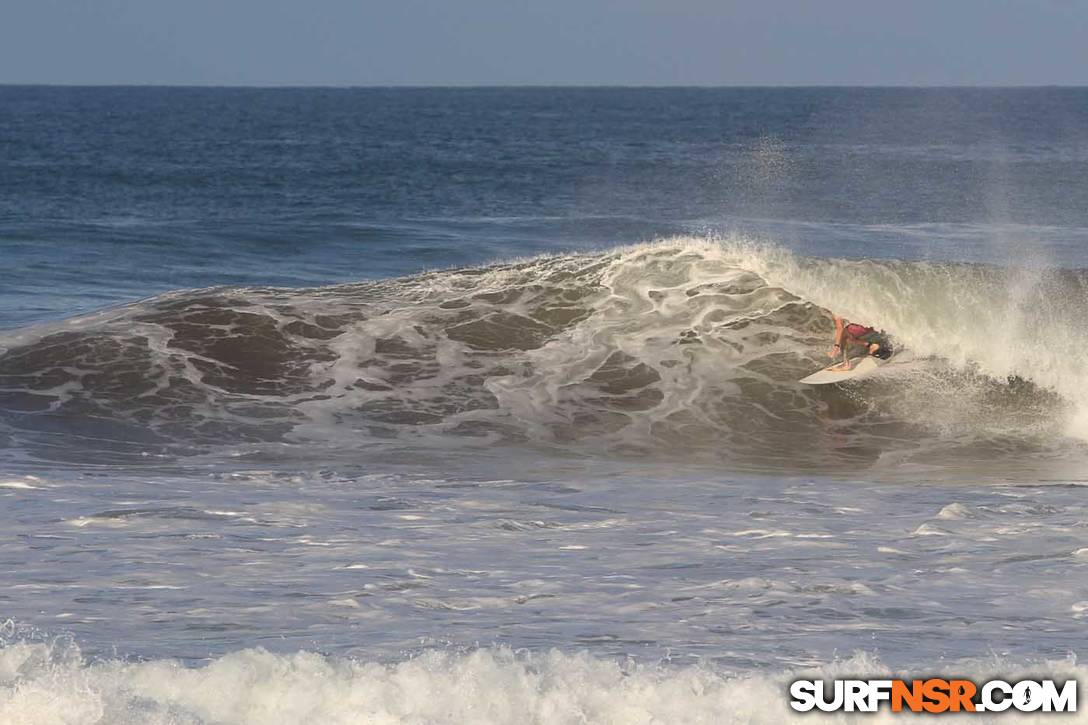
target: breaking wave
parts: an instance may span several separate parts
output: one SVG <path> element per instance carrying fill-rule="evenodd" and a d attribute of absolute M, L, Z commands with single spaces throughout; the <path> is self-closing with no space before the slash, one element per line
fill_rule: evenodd
<path fill-rule="evenodd" d="M 406 446 L 528 446 L 580 453 L 681 458 L 748 470 L 840 471 L 992 466 L 1008 471 L 1031 460 L 1081 462 L 1088 433 L 1088 379 L 1082 361 L 1088 345 L 1088 276 L 1078 271 L 942 263 L 804 258 L 739 239 L 679 238 L 596 253 L 543 257 L 476 268 L 437 271 L 404 278 L 312 289 L 223 288 L 177 292 L 62 324 L 17 330 L 0 339 L 0 444 L 12 455 L 57 461 L 128 462 L 275 446 L 359 454 Z M 832 311 L 886 329 L 914 358 L 852 385 L 810 388 L 795 381 L 826 363 Z"/>
<path fill-rule="evenodd" d="M 873 656 L 862 654 L 828 665 L 775 672 L 734 672 L 707 665 L 637 664 L 555 651 L 533 655 L 502 648 L 482 649 L 461 654 L 432 651 L 408 660 L 388 664 L 333 658 L 314 653 L 275 654 L 259 649 L 236 651 L 194 668 L 175 660 L 128 662 L 118 660 L 86 661 L 75 646 L 16 643 L 0 647 L 0 722 L 33 725 L 41 723 L 195 724 L 204 723 L 476 723 L 778 723 L 789 721 L 843 722 L 843 717 L 808 713 L 799 717 L 788 708 L 788 683 L 796 678 L 875 677 L 896 674 Z M 950 672 L 979 681 L 994 678 L 1049 677 L 1064 680 L 1084 675 L 1083 668 L 1070 661 L 1011 667 L 997 660 L 947 664 Z M 864 717 L 867 722 L 891 722 L 896 716 L 887 711 Z M 1048 721 L 1048 715 L 1020 715 L 1018 722 Z M 983 717 L 982 722 L 1004 720 Z"/>

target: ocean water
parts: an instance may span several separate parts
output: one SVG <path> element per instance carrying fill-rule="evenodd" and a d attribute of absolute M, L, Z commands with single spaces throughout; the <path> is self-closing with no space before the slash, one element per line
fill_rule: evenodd
<path fill-rule="evenodd" d="M 1088 583 L 1088 89 L 240 89 L 0 87 L 0 723 L 780 722 L 789 718 L 786 683 L 800 675 L 1082 676 Z M 826 363 L 834 312 L 888 330 L 904 353 L 877 376 L 843 386 L 807 387 L 795 382 Z"/>

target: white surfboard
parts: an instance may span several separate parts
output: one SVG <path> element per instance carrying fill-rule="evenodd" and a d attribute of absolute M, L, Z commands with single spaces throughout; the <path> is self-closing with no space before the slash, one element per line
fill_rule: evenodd
<path fill-rule="evenodd" d="M 837 383 L 849 380 L 854 380 L 866 377 L 877 371 L 879 367 L 887 362 L 871 356 L 863 356 L 850 358 L 850 370 L 836 369 L 842 362 L 837 362 L 800 380 L 801 383 L 815 385 Z"/>

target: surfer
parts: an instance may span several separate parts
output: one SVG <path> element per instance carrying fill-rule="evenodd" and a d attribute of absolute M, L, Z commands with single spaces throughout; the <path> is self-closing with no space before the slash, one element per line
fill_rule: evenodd
<path fill-rule="evenodd" d="M 872 327 L 850 322 L 832 313 L 835 324 L 834 344 L 827 356 L 834 358 L 841 354 L 844 361 L 834 369 L 850 370 L 849 353 L 850 348 L 860 346 L 865 348 L 868 355 L 885 360 L 891 357 L 893 349 L 888 336 L 883 330 L 879 331 Z"/>

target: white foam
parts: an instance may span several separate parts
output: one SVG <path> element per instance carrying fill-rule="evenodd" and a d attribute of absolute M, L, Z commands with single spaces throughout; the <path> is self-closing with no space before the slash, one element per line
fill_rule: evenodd
<path fill-rule="evenodd" d="M 948 520 L 961 520 L 971 518 L 975 515 L 970 508 L 963 504 L 956 502 L 945 506 L 937 514 L 937 519 Z"/>
<path fill-rule="evenodd" d="M 10 481 L 0 481 L 0 488 L 23 490 L 36 490 L 41 487 L 32 485 L 20 480 L 12 480 Z"/>
<path fill-rule="evenodd" d="M 327 341 L 304 340 L 306 350 L 290 351 L 307 370 L 309 390 L 235 397 L 205 380 L 204 365 L 221 363 L 172 345 L 172 328 L 133 315 L 139 305 L 103 318 L 81 319 L 108 334 L 146 340 L 155 395 L 182 379 L 208 398 L 172 415 L 161 416 L 175 436 L 200 420 L 260 425 L 276 419 L 292 428 L 287 440 L 353 450 L 419 441 L 438 450 L 506 440 L 620 451 L 686 449 L 758 467 L 769 461 L 837 465 L 827 453 L 826 432 L 841 420 L 824 416 L 824 402 L 794 383 L 828 340 L 820 316 L 826 309 L 886 329 L 919 357 L 910 385 L 890 385 L 865 412 L 970 442 L 1030 437 L 1048 443 L 1065 432 L 1088 440 L 1088 379 L 1080 355 L 1088 346 L 1088 303 L 1082 290 L 1054 270 L 945 263 L 812 259 L 739 237 L 681 237 L 592 253 L 549 256 L 469 270 L 449 270 L 394 280 L 289 293 L 287 301 L 259 290 L 238 290 L 247 314 L 261 314 L 281 329 L 317 314 L 343 314 L 342 327 Z M 859 445 L 878 449 L 886 470 L 928 461 L 930 441 L 897 450 L 895 428 Z M 1058 395 L 1020 394 L 1022 380 L 1005 386 L 1008 375 L 1030 380 Z M 60 407 L 87 391 L 57 388 L 50 392 Z M 311 512 L 290 512 L 274 517 L 287 525 L 306 524 Z M 790 456 L 764 450 L 776 435 L 790 441 Z M 931 371 L 931 356 L 941 357 L 940 373 Z M 855 428 L 861 438 L 874 428 L 863 424 Z"/>
<path fill-rule="evenodd" d="M 129 521 L 122 517 L 83 516 L 72 519 L 64 521 L 69 525 L 79 528 L 83 528 L 91 526 L 106 528 L 122 528 L 128 525 Z"/>
<path fill-rule="evenodd" d="M 485 649 L 465 654 L 432 652 L 404 661 L 386 664 L 331 658 L 312 653 L 275 654 L 259 649 L 237 651 L 192 669 L 170 660 L 86 663 L 74 648 L 56 651 L 42 644 L 17 643 L 0 649 L 0 723 L 27 725 L 51 723 L 135 725 L 181 723 L 263 724 L 268 723 L 373 723 L 494 724 L 643 723 L 767 723 L 828 721 L 815 714 L 796 715 L 787 707 L 787 683 L 795 678 L 893 674 L 878 659 L 865 655 L 813 669 L 731 672 L 708 666 L 642 665 L 554 651 L 537 655 L 517 654 L 505 648 Z M 978 679 L 1043 673 L 1061 679 L 1088 674 L 1072 662 L 1053 662 L 1030 668 L 989 660 L 946 665 L 949 672 Z M 894 716 L 886 711 L 866 718 L 866 722 L 894 722 Z"/>
<path fill-rule="evenodd" d="M 689 245 L 729 259 L 817 305 L 854 320 L 885 329 L 918 356 L 937 356 L 961 368 L 974 369 L 999 381 L 1016 376 L 1053 391 L 1072 404 L 1065 423 L 1068 435 L 1088 441 L 1088 372 L 1083 364 L 1083 351 L 1088 348 L 1088 303 L 1084 288 L 1060 283 L 1058 272 L 1036 263 L 1027 266 L 1022 259 L 1007 267 L 942 263 L 800 258 L 780 248 L 758 245 L 744 239 L 709 240 L 681 238 L 668 242 Z M 961 397 L 960 409 L 974 420 L 987 413 Z"/>

